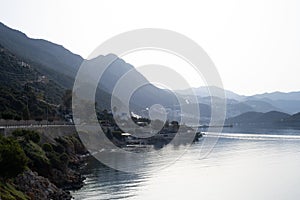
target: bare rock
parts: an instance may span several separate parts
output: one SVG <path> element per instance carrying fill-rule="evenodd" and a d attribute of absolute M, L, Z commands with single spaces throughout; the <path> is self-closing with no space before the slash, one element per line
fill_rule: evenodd
<path fill-rule="evenodd" d="M 18 175 L 15 180 L 15 183 L 18 189 L 23 192 L 31 198 L 31 199 L 38 200 L 52 199 L 55 200 L 69 200 L 72 198 L 70 194 L 70 193 L 58 188 L 46 178 L 40 176 L 35 172 L 29 170 L 27 171 L 26 171 L 22 174 Z"/>

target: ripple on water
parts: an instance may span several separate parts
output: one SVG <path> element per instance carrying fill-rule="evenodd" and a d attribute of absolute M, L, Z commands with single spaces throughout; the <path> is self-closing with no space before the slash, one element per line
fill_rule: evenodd
<path fill-rule="evenodd" d="M 132 174 L 118 171 L 109 168 L 92 159 L 87 167 L 85 185 L 82 189 L 71 193 L 77 199 L 89 200 L 118 199 L 190 199 L 199 199 L 200 197 L 204 199 L 230 199 L 234 200 L 243 199 L 256 199 L 260 200 L 283 199 L 297 199 L 300 195 L 300 176 L 298 170 L 300 167 L 300 135 L 284 133 L 286 135 L 266 134 L 239 134 L 233 133 L 223 134 L 209 156 L 203 159 L 200 159 L 201 142 L 191 146 L 181 158 L 167 168 L 155 171 L 161 163 L 156 163 L 156 156 L 148 158 L 148 163 L 144 166 L 146 170 L 136 174 Z M 207 134 L 208 137 L 214 137 L 214 135 Z M 182 151 L 179 149 L 172 149 L 175 151 Z"/>

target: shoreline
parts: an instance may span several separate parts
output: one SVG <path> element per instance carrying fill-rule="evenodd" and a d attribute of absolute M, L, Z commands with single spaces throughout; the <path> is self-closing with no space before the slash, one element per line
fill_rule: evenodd
<path fill-rule="evenodd" d="M 71 196 L 71 191 L 75 191 L 80 189 L 83 187 L 85 178 L 82 174 L 82 167 L 86 165 L 89 154 L 76 134 L 69 136 L 61 136 L 51 140 L 45 138 L 43 133 L 25 130 L 18 130 L 8 137 L 1 136 L 1 141 L 14 141 L 19 148 L 23 151 L 27 161 L 24 164 L 24 171 L 14 176 L 6 177 L 0 177 L 0 199 L 19 199 L 23 200 L 34 199 L 38 199 L 69 200 L 75 198 Z"/>

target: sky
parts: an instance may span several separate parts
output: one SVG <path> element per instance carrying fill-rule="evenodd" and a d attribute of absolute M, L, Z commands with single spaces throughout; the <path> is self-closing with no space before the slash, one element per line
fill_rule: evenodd
<path fill-rule="evenodd" d="M 300 91 L 300 4 L 298 0 L 264 0 L 242 1 L 238 0 L 182 1 L 167 1 L 155 0 L 147 1 L 133 0 L 123 1 L 111 0 L 107 1 L 95 0 L 80 1 L 30 0 L 0 0 L 0 21 L 8 26 L 26 33 L 29 37 L 45 39 L 62 45 L 73 52 L 87 58 L 94 49 L 103 42 L 112 37 L 123 32 L 141 28 L 160 28 L 172 30 L 181 33 L 195 41 L 206 51 L 217 67 L 225 88 L 243 95 L 249 95 L 259 93 L 278 91 L 288 92 L 293 91 Z"/>

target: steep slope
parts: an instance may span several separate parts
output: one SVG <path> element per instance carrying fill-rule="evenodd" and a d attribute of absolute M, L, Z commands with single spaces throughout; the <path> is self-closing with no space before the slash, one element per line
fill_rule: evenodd
<path fill-rule="evenodd" d="M 110 108 L 110 101 L 113 90 L 117 87 L 124 87 L 123 91 L 128 91 L 130 87 L 137 85 L 142 82 L 144 85 L 141 87 L 136 88 L 130 99 L 130 108 L 137 112 L 150 106 L 154 104 L 161 104 L 165 106 L 177 105 L 178 103 L 173 93 L 167 90 L 160 89 L 149 83 L 149 81 L 131 65 L 113 54 L 109 54 L 105 56 L 101 55 L 94 59 L 85 61 L 85 65 L 88 66 L 85 72 L 87 77 L 90 77 L 90 80 L 96 81 L 97 77 L 94 76 L 95 67 L 98 70 L 102 68 L 104 69 L 108 60 L 114 60 L 104 71 L 102 76 L 99 81 L 98 88 L 96 94 L 96 98 L 98 102 L 98 105 L 102 106 L 105 104 L 106 107 Z M 119 80 L 120 80 L 125 76 L 130 76 L 129 81 L 124 84 L 117 86 Z M 108 100 L 103 99 L 104 95 Z M 121 104 L 126 105 L 126 101 Z"/>
<path fill-rule="evenodd" d="M 25 118 L 32 118 L 41 117 L 46 114 L 47 111 L 50 116 L 55 116 L 55 108 L 52 104 L 59 104 L 61 100 L 61 97 L 65 90 L 58 85 L 57 85 L 51 80 L 50 80 L 44 75 L 35 70 L 32 66 L 28 64 L 4 48 L 0 44 L 0 68 L 1 72 L 0 77 L 0 113 L 3 118 L 14 118 L 18 119 Z M 27 109 L 27 104 L 28 106 L 28 112 Z"/>
<path fill-rule="evenodd" d="M 65 88 L 72 88 L 76 74 L 80 65 L 84 61 L 80 56 L 73 53 L 61 46 L 44 40 L 36 39 L 31 39 L 21 32 L 10 28 L 1 23 L 0 24 L 0 42 L 4 47 L 12 52 L 41 73 L 47 75 L 47 77 Z M 139 72 L 135 71 L 134 67 L 120 59 L 117 58 L 106 70 L 99 83 L 99 87 L 97 91 L 97 100 L 102 109 L 105 108 L 110 108 L 110 95 L 118 80 L 127 72 L 131 70 L 135 72 L 136 77 L 140 77 L 142 76 Z M 173 101 L 169 100 L 170 94 L 150 84 L 135 93 L 132 102 L 135 108 L 146 107 L 160 101 L 164 105 L 173 103 Z M 115 56 L 110 54 L 108 55 L 100 55 L 99 60 L 104 59 L 107 57 Z M 99 66 L 101 68 L 101 60 Z"/>
<path fill-rule="evenodd" d="M 6 48 L 10 51 L 21 58 L 29 62 L 33 62 L 40 65 L 40 67 L 46 67 L 57 72 L 62 73 L 66 75 L 74 77 L 77 71 L 79 66 L 83 59 L 80 56 L 73 53 L 61 46 L 42 39 L 32 39 L 28 37 L 23 33 L 19 31 L 10 28 L 6 26 L 2 23 L 0 23 L 0 43 Z"/>
<path fill-rule="evenodd" d="M 73 53 L 61 46 L 41 39 L 31 39 L 21 32 L 10 28 L 0 22 L 0 42 L 4 47 L 17 56 L 25 63 L 30 65 L 37 73 L 45 75 L 51 81 L 63 88 L 72 88 L 75 76 L 79 67 L 83 60 L 80 56 Z M 267 112 L 273 110 L 286 112 L 292 114 L 300 111 L 300 92 L 284 93 L 279 92 L 256 95 L 248 97 L 226 90 L 227 104 L 227 117 L 233 117 L 243 113 L 252 111 L 263 112 Z M 116 59 L 105 72 L 99 83 L 96 97 L 101 109 L 106 108 L 110 108 L 110 96 L 113 89 L 120 78 L 129 71 L 135 71 L 134 67 L 121 59 Z M 177 104 L 174 95 L 169 91 L 162 90 L 150 84 L 148 84 L 134 93 L 130 102 L 132 109 L 139 110 L 156 103 L 160 103 L 170 107 Z M 201 98 L 209 97 L 208 88 L 204 87 L 194 88 L 195 93 Z M 136 71 L 135 76 L 146 80 L 140 73 Z M 216 87 L 210 86 L 210 90 L 220 91 L 221 89 Z M 98 57 L 102 59 L 107 57 L 115 56 L 110 54 Z M 200 103 L 210 106 L 210 102 L 202 102 L 201 99 Z M 51 101 L 49 95 L 47 101 L 56 102 L 54 97 Z M 52 90 L 52 93 L 59 93 L 61 90 Z M 184 94 L 184 90 L 177 93 Z"/>
<path fill-rule="evenodd" d="M 66 49 L 59 45 L 49 42 L 45 40 L 37 39 L 33 39 L 28 37 L 23 33 L 19 31 L 9 28 L 0 22 L 0 44 L 5 48 L 21 59 L 25 62 L 29 64 L 34 68 L 41 73 L 46 75 L 55 82 L 61 86 L 67 88 L 71 88 L 73 84 L 74 78 L 79 66 L 83 59 L 79 56 L 70 52 Z"/>

